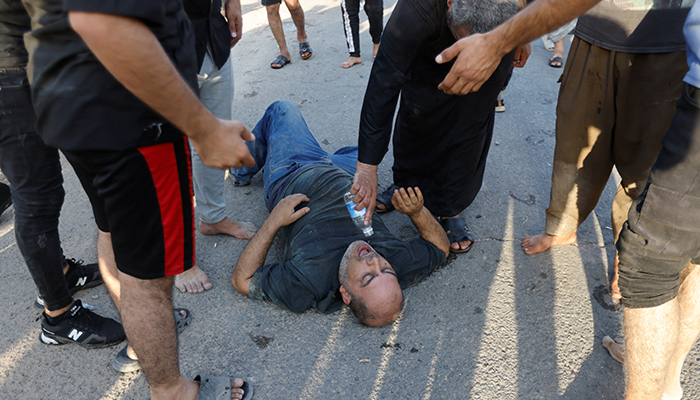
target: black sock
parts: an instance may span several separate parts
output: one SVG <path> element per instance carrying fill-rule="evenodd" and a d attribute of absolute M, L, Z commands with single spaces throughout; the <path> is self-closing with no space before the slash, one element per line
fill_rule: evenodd
<path fill-rule="evenodd" d="M 44 315 L 46 319 L 50 325 L 54 326 L 60 323 L 64 318 L 67 312 L 65 312 L 57 316 L 53 317 L 50 316 L 44 312 Z"/>

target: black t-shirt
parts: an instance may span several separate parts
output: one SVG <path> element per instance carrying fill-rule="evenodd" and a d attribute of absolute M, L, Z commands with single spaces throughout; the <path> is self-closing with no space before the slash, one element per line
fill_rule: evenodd
<path fill-rule="evenodd" d="M 27 12 L 22 4 L 21 0 L 0 0 L 0 68 L 17 67 L 22 67 L 26 66 L 28 57 L 24 44 L 23 35 L 30 30 L 30 19 Z"/>
<path fill-rule="evenodd" d="M 666 2 L 664 8 L 659 5 L 663 2 L 643 0 L 604 0 L 579 18 L 575 32 L 576 36 L 589 43 L 607 50 L 631 53 L 660 53 L 680 51 L 685 51 L 685 40 L 682 30 L 684 22 L 688 14 L 689 8 L 682 3 L 690 3 L 690 0 L 674 0 Z"/>
<path fill-rule="evenodd" d="M 195 44 L 198 70 L 201 68 L 208 45 L 211 50 L 212 57 L 217 68 L 221 69 L 228 59 L 230 54 L 230 46 L 231 38 L 227 21 L 221 13 L 221 0 L 183 0 L 184 9 L 193 26 L 195 34 Z"/>
<path fill-rule="evenodd" d="M 391 264 L 397 275 L 400 286 L 405 288 L 425 278 L 446 259 L 445 254 L 434 245 L 420 237 L 406 242 L 391 234 L 377 214 L 373 218 L 374 234 L 368 238 L 352 223 L 342 197 L 352 185 L 352 176 L 338 167 L 322 164 L 315 164 L 302 170 L 291 181 L 282 196 L 298 193 L 306 194 L 311 201 L 307 204 L 311 211 L 291 225 L 281 229 L 280 233 L 284 248 L 283 261 L 264 265 L 257 270 L 252 279 L 248 296 L 253 299 L 268 301 L 297 313 L 303 312 L 310 308 L 315 308 L 326 314 L 342 309 L 343 303 L 339 291 L 338 269 L 342 258 L 349 244 L 357 240 L 365 240 L 383 257 Z"/>
<path fill-rule="evenodd" d="M 79 0 L 24 0 L 28 5 L 34 29 L 25 39 L 30 56 L 28 73 L 32 86 L 33 103 L 38 117 L 38 130 L 47 144 L 65 150 L 123 150 L 170 141 L 183 134 L 126 89 L 108 72 L 91 52 L 81 38 L 70 28 L 67 11 L 83 11 L 119 15 L 138 18 L 150 28 L 181 75 L 193 90 L 197 93 L 196 66 L 193 29 L 185 15 L 180 0 L 127 0 L 111 1 Z"/>

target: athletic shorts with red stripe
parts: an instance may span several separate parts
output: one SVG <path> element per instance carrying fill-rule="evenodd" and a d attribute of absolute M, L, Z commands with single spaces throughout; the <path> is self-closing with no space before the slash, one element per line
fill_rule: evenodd
<path fill-rule="evenodd" d="M 195 254 L 193 197 L 191 182 L 191 170 L 189 144 L 184 137 L 178 141 L 122 151 L 63 151 L 66 157 L 73 167 L 91 202 L 96 223 L 101 231 L 110 232 L 117 266 L 121 272 L 140 279 L 155 279 L 181 273 L 193 266 Z"/>

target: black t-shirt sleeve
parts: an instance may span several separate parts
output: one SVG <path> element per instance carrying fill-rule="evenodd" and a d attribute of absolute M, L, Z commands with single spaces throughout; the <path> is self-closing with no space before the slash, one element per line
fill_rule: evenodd
<path fill-rule="evenodd" d="M 93 12 L 98 13 L 118 15 L 137 18 L 143 20 L 147 25 L 164 26 L 166 15 L 166 6 L 164 0 L 68 0 L 63 0 L 63 7 L 65 12 L 74 11 Z"/>
<path fill-rule="evenodd" d="M 391 135 L 391 125 L 400 91 L 409 78 L 409 72 L 420 47 L 432 36 L 440 32 L 445 16 L 439 16 L 433 6 L 434 0 L 399 0 L 384 30 L 377 57 L 373 63 L 372 70 L 365 95 L 361 113 L 359 136 L 359 161 L 367 164 L 378 165 L 386 154 Z"/>
<path fill-rule="evenodd" d="M 387 254 L 385 257 L 397 274 L 400 286 L 404 289 L 413 285 L 428 277 L 437 267 L 446 261 L 445 253 L 436 246 L 422 238 L 419 237 L 407 242 L 398 242 L 401 244 L 390 246 L 392 248 L 378 252 Z"/>
<path fill-rule="evenodd" d="M 288 309 L 297 313 L 303 313 L 314 305 L 315 297 L 314 293 L 310 290 L 306 280 L 302 274 L 297 270 L 292 261 L 288 262 L 269 264 L 263 266 L 256 271 L 249 287 L 248 298 L 270 302 L 282 308 Z"/>

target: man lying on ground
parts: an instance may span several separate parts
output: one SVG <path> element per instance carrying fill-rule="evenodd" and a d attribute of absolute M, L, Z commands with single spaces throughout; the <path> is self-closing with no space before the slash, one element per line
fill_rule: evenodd
<path fill-rule="evenodd" d="M 240 292 L 253 299 L 264 300 L 298 313 L 313 307 L 325 313 L 337 311 L 347 303 L 361 322 L 370 326 L 381 326 L 397 319 L 403 305 L 402 289 L 425 278 L 444 261 L 449 253 L 449 240 L 437 221 L 423 205 L 423 196 L 418 188 L 396 189 L 392 202 L 398 211 L 409 216 L 421 237 L 405 242 L 392 235 L 378 216 L 373 222 L 374 234 L 367 238 L 353 223 L 344 203 L 344 195 L 350 188 L 357 161 L 357 146 L 341 148 L 332 155 L 323 150 L 312 135 L 298 108 L 288 102 L 279 101 L 272 104 L 254 129 L 256 140 L 247 144 L 256 162 L 255 167 L 245 167 L 234 171 L 234 179 L 241 184 L 247 183 L 264 165 L 264 199 L 271 214 L 244 250 L 235 267 L 231 283 Z M 265 257 L 278 230 L 281 234 L 285 254 L 280 262 L 265 264 Z"/>

